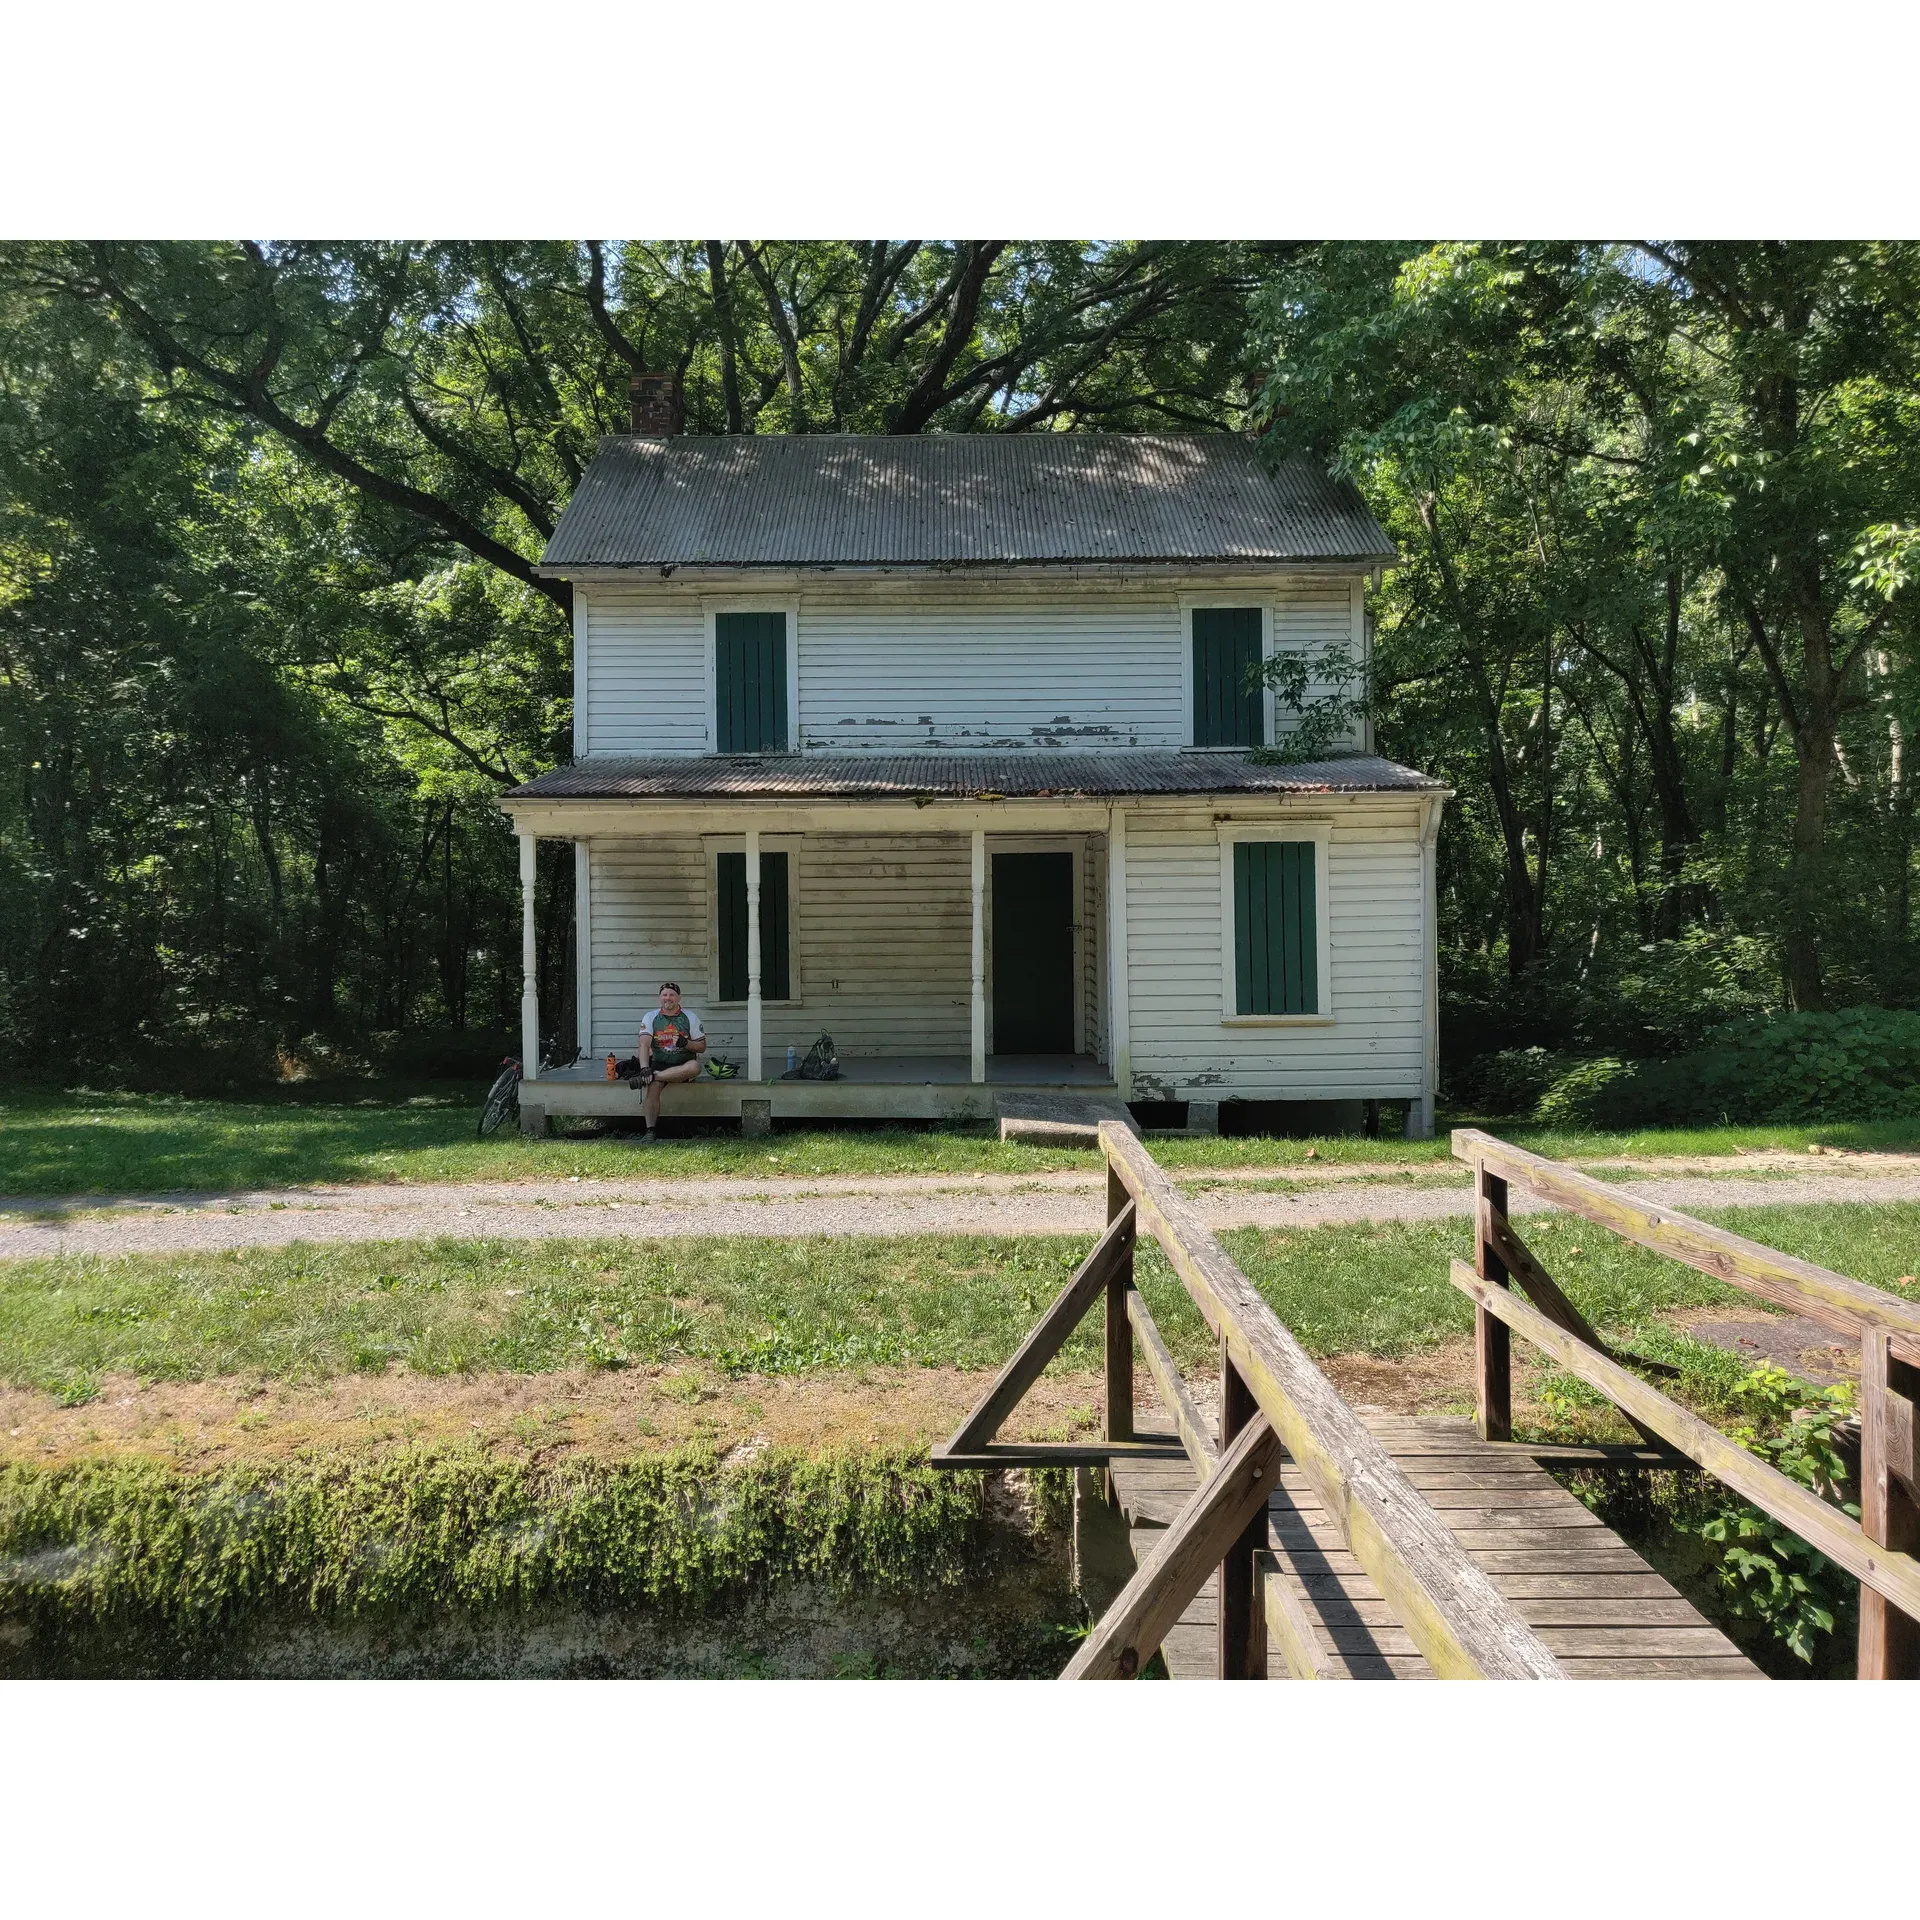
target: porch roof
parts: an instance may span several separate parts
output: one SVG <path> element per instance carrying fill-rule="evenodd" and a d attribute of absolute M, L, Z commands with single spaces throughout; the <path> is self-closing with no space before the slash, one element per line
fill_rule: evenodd
<path fill-rule="evenodd" d="M 1356 755 L 1311 762 L 1264 765 L 1244 755 L 1214 752 L 1119 752 L 963 754 L 597 757 L 554 770 L 503 795 L 504 800 L 873 799 L 1071 799 L 1230 793 L 1286 795 L 1443 791 L 1445 783 L 1374 755 Z"/>

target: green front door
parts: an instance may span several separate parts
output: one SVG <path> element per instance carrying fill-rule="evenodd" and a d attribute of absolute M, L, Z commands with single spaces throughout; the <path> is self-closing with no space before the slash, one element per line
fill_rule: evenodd
<path fill-rule="evenodd" d="M 1070 852 L 994 854 L 992 865 L 993 942 L 992 969 L 994 1052 L 999 1055 L 1074 1052 L 1073 909 L 1073 861 Z"/>

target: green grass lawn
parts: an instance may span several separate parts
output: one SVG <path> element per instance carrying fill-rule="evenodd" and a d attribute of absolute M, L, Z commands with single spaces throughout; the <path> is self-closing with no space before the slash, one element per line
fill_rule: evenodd
<path fill-rule="evenodd" d="M 108 1371 L 176 1381 L 244 1374 L 298 1381 L 403 1366 L 421 1373 L 529 1372 L 692 1359 L 735 1373 L 790 1373 L 873 1364 L 991 1368 L 1006 1359 L 1084 1250 L 1078 1241 L 1033 1237 L 641 1242 L 416 1242 L 251 1249 L 219 1254 L 31 1259 L 0 1265 L 0 1378 L 83 1401 Z M 1402 1354 L 1468 1330 L 1471 1308 L 1447 1281 L 1447 1257 L 1468 1251 L 1464 1221 L 1229 1233 L 1223 1238 L 1280 1316 L 1314 1354 Z M 1664 1308 L 1729 1300 L 1761 1307 L 1696 1273 L 1561 1217 L 1536 1217 L 1527 1235 L 1575 1299 L 1599 1325 L 1631 1333 Z M 1920 1246 L 1920 1205 L 1743 1209 L 1740 1231 L 1881 1286 L 1913 1271 Z M 1213 1344 L 1177 1282 L 1151 1247 L 1141 1253 L 1141 1285 L 1183 1368 L 1210 1366 Z M 1089 1321 L 1062 1357 L 1069 1371 L 1098 1368 L 1097 1326 Z"/>
<path fill-rule="evenodd" d="M 19 1196 L 243 1189 L 316 1183 L 501 1180 L 625 1174 L 633 1167 L 630 1147 L 595 1139 L 474 1138 L 478 1092 L 469 1100 L 437 1093 L 399 1102 L 249 1103 L 116 1094 L 12 1094 L 0 1100 L 0 1193 Z M 1095 1153 L 1002 1143 L 983 1125 L 923 1129 L 816 1128 L 749 1140 L 729 1133 L 668 1142 L 649 1164 L 649 1176 L 1031 1172 L 1098 1165 Z M 1690 1156 L 1775 1147 L 1802 1151 L 1812 1143 L 1856 1149 L 1920 1149 L 1920 1122 L 1573 1133 L 1493 1123 L 1492 1131 L 1555 1157 Z M 1174 1172 L 1230 1168 L 1366 1162 L 1422 1167 L 1450 1164 L 1444 1130 L 1431 1144 L 1340 1136 L 1312 1141 L 1253 1138 L 1155 1140 L 1155 1157 Z"/>

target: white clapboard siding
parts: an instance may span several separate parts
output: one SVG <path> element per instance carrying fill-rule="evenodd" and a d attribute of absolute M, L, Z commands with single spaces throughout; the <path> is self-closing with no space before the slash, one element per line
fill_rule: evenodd
<path fill-rule="evenodd" d="M 1404 802 L 1370 798 L 1341 802 L 1315 814 L 1328 821 L 1332 1023 L 1276 1027 L 1222 1025 L 1222 864 L 1212 812 L 1177 806 L 1141 806 L 1130 812 L 1128 835 L 1129 1033 L 1137 1092 L 1173 1098 L 1341 1099 L 1407 1097 L 1423 1090 L 1424 950 L 1417 808 Z"/>
<path fill-rule="evenodd" d="M 586 601 L 584 620 L 576 623 L 576 645 L 585 655 L 575 661 L 577 755 L 641 755 L 707 752 L 713 748 L 705 647 L 705 614 L 699 597 L 684 592 L 584 590 Z"/>
<path fill-rule="evenodd" d="M 651 836 L 633 839 L 596 838 L 589 846 L 592 964 L 591 996 L 593 1052 L 627 1055 L 634 1051 L 641 1015 L 655 1007 L 661 981 L 679 981 L 689 1002 L 706 1020 L 711 946 L 704 855 L 697 837 Z"/>
<path fill-rule="evenodd" d="M 808 836 L 804 844 L 796 916 L 804 969 L 806 1037 L 829 1031 L 839 1051 L 850 1057 L 901 1054 L 964 1056 L 969 1052 L 971 941 L 970 842 L 964 835 Z"/>
<path fill-rule="evenodd" d="M 1275 648 L 1320 649 L 1335 639 L 1359 648 L 1363 631 L 1360 581 L 1345 575 L 1302 572 L 1207 589 L 1194 580 L 1136 581 L 1113 585 L 1074 581 L 801 581 L 769 595 L 772 603 L 797 606 L 797 743 L 813 751 L 1165 749 L 1190 739 L 1183 606 L 1197 598 L 1268 605 Z M 724 598 L 695 584 L 655 582 L 627 587 L 581 586 L 584 610 L 576 625 L 576 750 L 582 757 L 711 751 L 706 655 L 707 610 Z"/>
<path fill-rule="evenodd" d="M 803 596 L 800 614 L 800 696 L 804 745 L 824 751 L 897 751 L 912 747 L 973 750 L 1177 747 L 1184 742 L 1179 700 L 1179 607 L 1175 596 L 1146 590 L 1134 595 L 1059 594 L 1038 583 L 1015 592 L 956 582 L 942 588 L 882 597 L 817 589 Z"/>
<path fill-rule="evenodd" d="M 810 835 L 793 843 L 791 964 L 800 1003 L 766 1005 L 763 1024 L 766 1071 L 779 1073 L 789 1044 L 802 1052 L 824 1030 L 848 1057 L 888 1054 L 966 1056 L 970 1029 L 970 853 L 965 835 Z M 658 836 L 644 840 L 597 839 L 591 846 L 594 1052 L 631 1052 L 641 1015 L 656 1004 L 660 980 L 677 979 L 719 1053 L 742 1059 L 746 1043 L 746 1007 L 715 1003 L 715 945 L 706 854 L 698 836 Z"/>

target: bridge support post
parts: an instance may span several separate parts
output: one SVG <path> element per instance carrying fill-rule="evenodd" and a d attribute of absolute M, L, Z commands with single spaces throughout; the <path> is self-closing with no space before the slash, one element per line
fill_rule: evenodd
<path fill-rule="evenodd" d="M 1920 1552 L 1920 1462 L 1916 1434 L 1920 1396 L 1920 1368 L 1896 1355 L 1891 1330 L 1875 1326 L 1863 1331 L 1861 1381 L 1862 1445 L 1861 1478 L 1861 1528 L 1868 1542 L 1910 1554 Z M 1864 1583 L 1860 1595 L 1857 1677 L 1861 1679 L 1920 1679 L 1920 1623 Z"/>
<path fill-rule="evenodd" d="M 1511 1334 L 1506 1324 L 1483 1308 L 1476 1307 L 1477 1430 L 1483 1440 L 1504 1442 L 1512 1439 L 1511 1396 Z M 1494 1216 L 1505 1218 L 1508 1205 L 1508 1181 L 1488 1171 L 1483 1162 L 1476 1162 L 1476 1272 L 1483 1281 L 1502 1287 L 1509 1285 L 1509 1272 L 1495 1245 Z"/>
<path fill-rule="evenodd" d="M 1127 1299 L 1134 1286 L 1133 1246 L 1130 1241 L 1115 1263 L 1105 1283 L 1105 1437 L 1113 1441 L 1134 1439 L 1134 1369 L 1133 1334 Z M 1111 1167 L 1108 1174 L 1108 1218 L 1110 1226 L 1132 1203 L 1132 1196 Z"/>
<path fill-rule="evenodd" d="M 1266 1550 L 1268 1531 L 1267 1505 L 1264 1499 L 1219 1564 L 1217 1617 L 1218 1677 L 1223 1680 L 1265 1679 L 1267 1667 L 1266 1625 L 1257 1584 L 1255 1554 Z M 1221 1395 L 1218 1448 L 1223 1457 L 1239 1435 L 1259 1413 L 1258 1402 L 1230 1358 L 1224 1337 L 1221 1344 Z"/>

